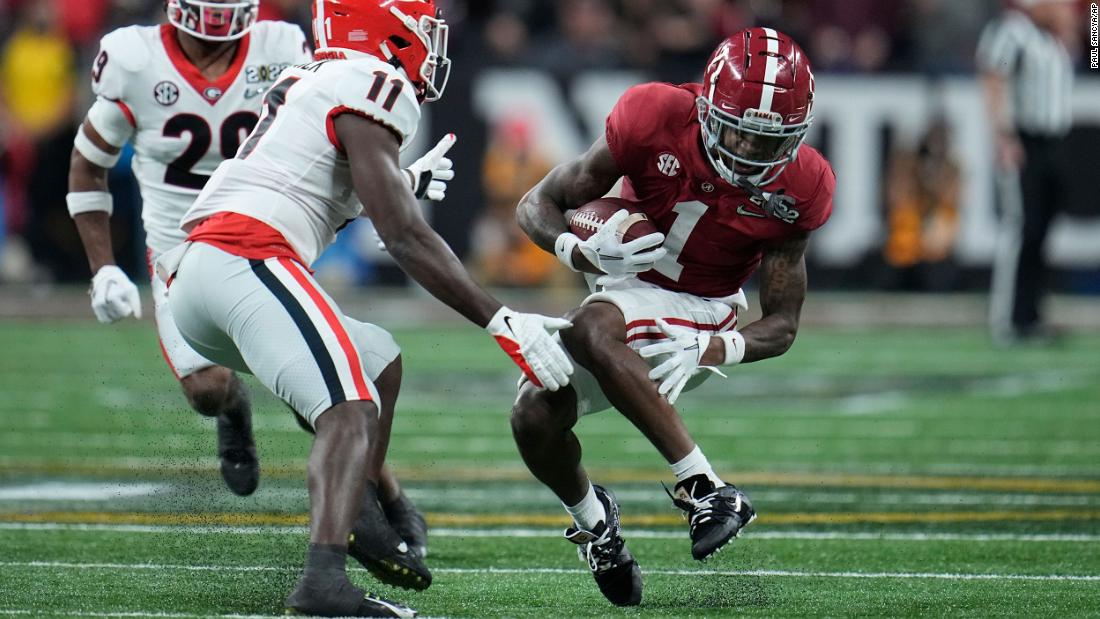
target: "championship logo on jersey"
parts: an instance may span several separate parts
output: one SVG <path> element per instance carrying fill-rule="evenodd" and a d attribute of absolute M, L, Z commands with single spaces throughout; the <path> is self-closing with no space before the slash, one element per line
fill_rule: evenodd
<path fill-rule="evenodd" d="M 658 158 L 658 170 L 663 174 L 670 177 L 676 176 L 680 170 L 681 164 L 673 153 L 666 152 L 660 154 Z"/>
<path fill-rule="evenodd" d="M 161 106 L 170 106 L 176 103 L 179 98 L 179 89 L 177 85 L 170 81 L 160 81 L 154 88 L 154 98 Z"/>

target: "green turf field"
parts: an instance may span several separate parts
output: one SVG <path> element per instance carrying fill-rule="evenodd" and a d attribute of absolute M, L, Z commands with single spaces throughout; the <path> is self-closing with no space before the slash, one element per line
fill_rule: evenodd
<path fill-rule="evenodd" d="M 468 617 L 687 616 L 1100 616 L 1100 334 L 1079 334 L 1060 348 L 995 349 L 980 330 L 872 330 L 804 329 L 792 351 L 780 359 L 740 367 L 681 399 L 686 420 L 719 472 L 748 491 L 761 516 L 731 548 L 706 564 L 691 561 L 685 526 L 659 486 L 672 477 L 652 448 L 626 421 L 611 412 L 584 419 L 579 428 L 590 473 L 619 494 L 627 538 L 647 577 L 643 606 L 623 611 L 607 605 L 569 544 L 558 537 L 566 521 L 553 496 L 527 475 L 510 440 L 508 413 L 516 374 L 491 340 L 472 327 L 397 330 L 405 355 L 406 378 L 389 459 L 433 526 L 429 560 L 436 579 L 429 591 L 414 593 L 378 587 L 364 570 L 351 571 L 359 584 L 414 606 L 425 616 Z M 277 614 L 301 564 L 306 536 L 304 475 L 309 442 L 285 409 L 254 383 L 256 425 L 263 472 L 259 491 L 244 500 L 223 489 L 217 470 L 212 423 L 187 410 L 160 356 L 151 325 L 60 322 L 0 322 L 0 615 L 128 617 L 252 616 Z"/>

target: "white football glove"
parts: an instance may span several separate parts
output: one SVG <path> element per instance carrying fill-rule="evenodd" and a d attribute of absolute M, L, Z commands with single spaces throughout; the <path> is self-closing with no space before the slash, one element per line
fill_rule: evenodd
<path fill-rule="evenodd" d="M 518 313 L 506 307 L 501 307 L 485 328 L 496 340 L 501 347 L 524 372 L 528 379 L 536 386 L 555 391 L 569 383 L 569 377 L 574 371 L 573 366 L 561 345 L 552 338 L 552 332 L 573 326 L 569 320 L 533 314 Z"/>
<path fill-rule="evenodd" d="M 141 302 L 138 289 L 121 269 L 115 265 L 105 265 L 99 269 L 93 278 L 90 292 L 92 309 L 100 322 L 106 324 L 112 323 L 125 317 L 132 315 L 140 320 L 142 313 Z"/>
<path fill-rule="evenodd" d="M 577 246 L 585 258 L 607 275 L 614 277 L 623 277 L 647 271 L 666 255 L 667 250 L 660 246 L 665 240 L 664 234 L 657 232 L 623 243 L 620 228 L 630 216 L 630 212 L 623 208 L 613 215 L 590 237 L 583 241 L 571 233 L 565 233 L 559 237 L 555 250 L 562 261 L 570 260 L 565 264 L 575 269 L 571 262 L 572 249 Z"/>
<path fill-rule="evenodd" d="M 433 201 L 440 201 L 444 199 L 448 181 L 454 179 L 453 161 L 444 156 L 454 144 L 457 138 L 452 132 L 442 138 L 433 149 L 404 170 L 409 174 L 413 192 L 417 199 L 426 198 Z"/>
<path fill-rule="evenodd" d="M 643 358 L 650 358 L 662 355 L 670 356 L 650 371 L 648 376 L 651 380 L 659 381 L 658 392 L 666 397 L 669 404 L 674 404 L 689 380 L 703 370 L 710 371 L 722 377 L 727 377 L 717 367 L 701 366 L 700 362 L 710 343 L 711 334 L 671 325 L 658 317 L 656 324 L 669 339 L 644 346 L 638 352 Z"/>

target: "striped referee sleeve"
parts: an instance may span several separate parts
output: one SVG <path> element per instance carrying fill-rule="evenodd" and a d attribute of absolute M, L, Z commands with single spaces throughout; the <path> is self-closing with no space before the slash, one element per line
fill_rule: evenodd
<path fill-rule="evenodd" d="M 1009 75 L 1016 71 L 1017 65 L 1021 51 L 1021 29 L 1018 20 L 1023 17 L 1015 14 L 1008 14 L 991 22 L 984 28 L 979 40 L 976 55 L 977 63 L 979 70 L 993 72 L 1003 75 Z"/>

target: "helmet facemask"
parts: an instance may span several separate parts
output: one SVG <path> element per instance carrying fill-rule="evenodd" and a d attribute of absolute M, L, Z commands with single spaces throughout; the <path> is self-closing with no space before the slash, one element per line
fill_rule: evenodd
<path fill-rule="evenodd" d="M 167 0 L 167 15 L 169 23 L 194 37 L 208 41 L 231 41 L 240 39 L 246 35 L 256 20 L 259 0 Z"/>
<path fill-rule="evenodd" d="M 739 117 L 719 109 L 706 97 L 699 96 L 696 102 L 705 151 L 716 172 L 729 183 L 736 185 L 740 181 L 747 181 L 756 186 L 764 186 L 776 180 L 790 162 L 797 158 L 797 152 L 812 122 L 809 116 L 804 122 L 792 125 L 783 125 L 781 114 L 749 108 Z"/>
<path fill-rule="evenodd" d="M 422 84 L 420 96 L 424 102 L 430 102 L 440 99 L 448 81 L 451 67 L 451 62 L 447 54 L 449 31 L 449 27 L 442 18 L 422 15 L 417 19 L 404 13 L 394 5 L 390 10 L 417 38 L 424 47 L 427 53 L 420 67 L 416 68 L 417 74 L 408 76 L 411 81 Z M 393 45 L 397 49 L 402 49 L 410 43 L 391 36 L 389 41 L 382 43 L 382 52 L 390 59 L 396 56 L 389 46 Z M 408 73 L 413 68 L 407 67 L 400 67 Z"/>

